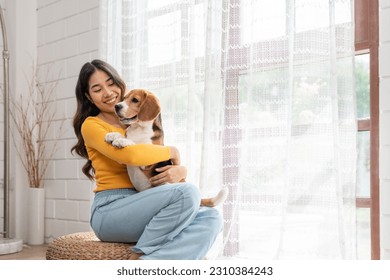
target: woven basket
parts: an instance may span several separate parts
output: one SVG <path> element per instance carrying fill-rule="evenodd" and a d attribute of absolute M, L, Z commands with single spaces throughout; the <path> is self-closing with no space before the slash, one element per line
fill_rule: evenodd
<path fill-rule="evenodd" d="M 130 249 L 134 244 L 121 243 L 103 242 L 98 239 L 93 232 L 81 232 L 58 237 L 50 243 L 46 252 L 46 259 L 49 260 L 127 260 L 130 256 Z"/>

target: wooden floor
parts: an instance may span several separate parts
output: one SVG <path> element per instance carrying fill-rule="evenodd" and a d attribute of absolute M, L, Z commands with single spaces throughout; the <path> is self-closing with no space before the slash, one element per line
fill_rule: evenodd
<path fill-rule="evenodd" d="M 34 245 L 36 246 L 28 245 L 24 245 L 22 251 L 17 253 L 12 254 L 0 255 L 0 260 L 45 260 L 45 256 L 48 244 L 44 244 L 46 245 Z"/>

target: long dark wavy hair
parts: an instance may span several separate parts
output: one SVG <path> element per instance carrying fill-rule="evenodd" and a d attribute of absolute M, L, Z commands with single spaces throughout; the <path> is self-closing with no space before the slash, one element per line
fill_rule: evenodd
<path fill-rule="evenodd" d="M 77 102 L 77 109 L 73 118 L 73 126 L 78 142 L 71 149 L 72 155 L 74 151 L 79 155 L 88 160 L 82 169 L 83 173 L 92 181 L 94 178 L 94 172 L 91 161 L 88 156 L 84 141 L 81 132 L 81 127 L 86 118 L 90 116 L 95 116 L 99 114 L 99 109 L 92 103 L 88 100 L 89 92 L 89 82 L 91 75 L 95 73 L 98 70 L 104 71 L 121 90 L 121 98 L 122 100 L 126 87 L 125 83 L 116 70 L 109 64 L 101 60 L 96 59 L 92 61 L 85 63 L 82 67 L 80 71 L 75 91 Z"/>

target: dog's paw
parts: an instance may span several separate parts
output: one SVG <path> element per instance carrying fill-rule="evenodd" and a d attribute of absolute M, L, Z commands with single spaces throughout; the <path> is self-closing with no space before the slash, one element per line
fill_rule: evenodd
<path fill-rule="evenodd" d="M 132 145 L 134 145 L 134 142 L 128 139 L 124 138 L 118 138 L 116 139 L 111 143 L 114 147 L 121 148 Z"/>
<path fill-rule="evenodd" d="M 120 138 L 124 138 L 123 137 L 120 133 L 116 132 L 110 132 L 105 135 L 105 142 L 110 143 L 110 144 L 114 142 L 116 140 Z"/>

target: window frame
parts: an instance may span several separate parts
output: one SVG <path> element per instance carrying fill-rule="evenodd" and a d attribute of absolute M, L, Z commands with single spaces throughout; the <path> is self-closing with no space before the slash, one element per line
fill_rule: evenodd
<path fill-rule="evenodd" d="M 378 49 L 379 45 L 378 0 L 355 0 L 354 12 L 355 18 L 355 54 L 361 54 L 370 53 L 370 117 L 367 119 L 357 120 L 358 124 L 358 131 L 370 131 L 370 198 L 356 198 L 356 207 L 361 208 L 370 208 L 371 240 L 371 260 L 380 260 L 380 225 L 379 175 L 379 86 Z"/>

